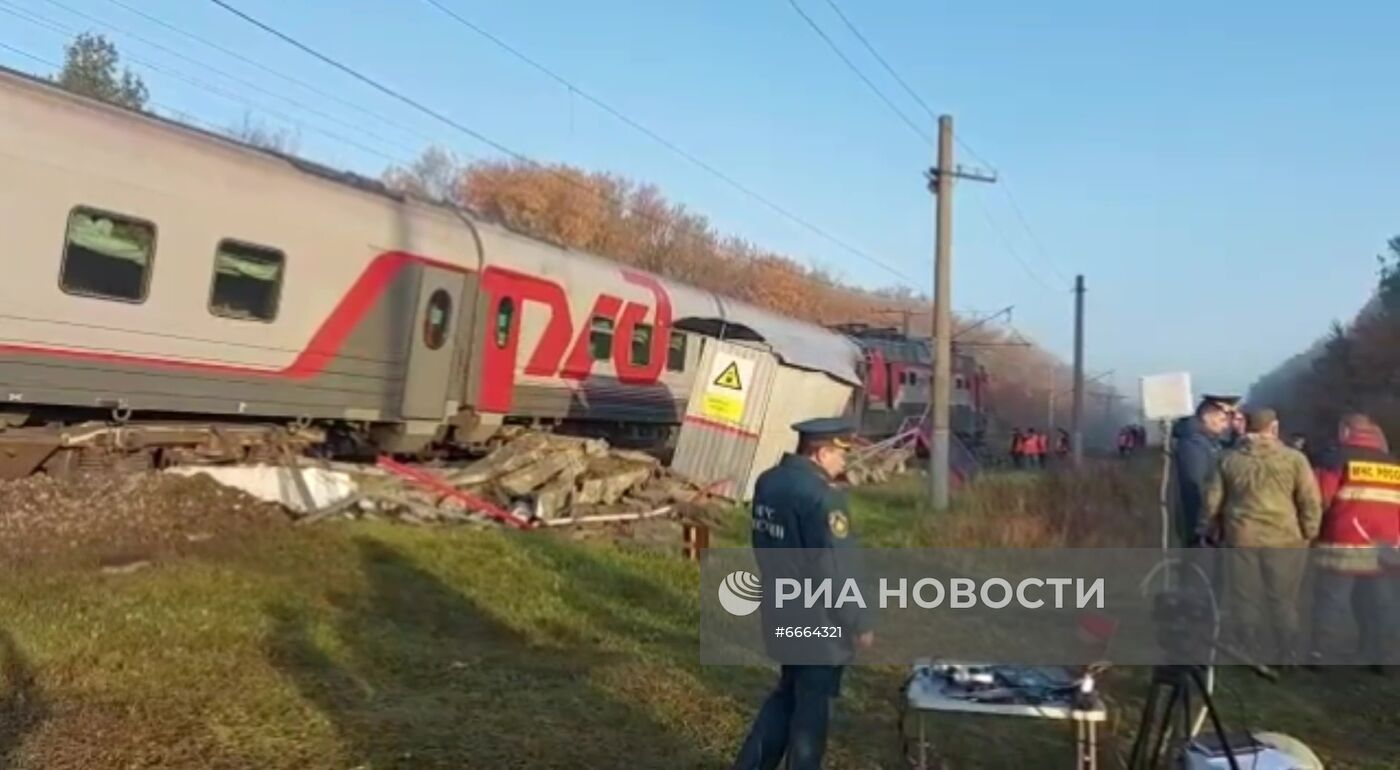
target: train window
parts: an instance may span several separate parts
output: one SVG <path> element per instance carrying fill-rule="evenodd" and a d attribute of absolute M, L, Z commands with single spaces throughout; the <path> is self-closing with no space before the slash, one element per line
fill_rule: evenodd
<path fill-rule="evenodd" d="M 611 319 L 595 316 L 592 320 L 590 330 L 590 349 L 593 360 L 600 361 L 608 360 L 611 356 L 613 339 L 614 323 Z"/>
<path fill-rule="evenodd" d="M 687 335 L 679 331 L 672 329 L 668 346 L 667 361 L 667 371 L 682 372 L 686 369 Z"/>
<path fill-rule="evenodd" d="M 438 350 L 445 344 L 451 324 L 452 299 L 446 290 L 438 289 L 432 293 L 425 308 L 423 323 L 424 344 L 431 350 Z"/>
<path fill-rule="evenodd" d="M 78 206 L 71 212 L 68 220 L 63 259 L 60 274 L 60 288 L 68 293 L 129 302 L 142 302 L 146 299 L 154 253 L 156 229 L 153 224 L 128 217 Z"/>
<path fill-rule="evenodd" d="M 495 331 L 495 344 L 497 348 L 505 348 L 510 338 L 514 312 L 514 300 L 509 297 L 502 297 L 497 304 Z"/>
<path fill-rule="evenodd" d="M 652 334 L 652 326 L 643 324 L 638 324 L 634 327 L 631 344 L 631 364 L 638 366 L 645 366 L 650 363 Z"/>
<path fill-rule="evenodd" d="M 209 307 L 212 314 L 236 319 L 270 321 L 276 317 L 286 257 L 280 251 L 230 240 L 222 240 L 216 248 L 213 282 Z"/>

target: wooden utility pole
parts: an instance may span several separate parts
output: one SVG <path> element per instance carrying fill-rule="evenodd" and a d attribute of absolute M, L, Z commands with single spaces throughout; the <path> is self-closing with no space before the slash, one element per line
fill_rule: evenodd
<path fill-rule="evenodd" d="M 952 116 L 944 115 L 938 119 L 938 142 L 936 164 L 928 173 L 930 188 L 935 193 L 935 244 L 933 314 L 934 356 L 930 423 L 931 427 L 929 488 L 931 508 L 935 511 L 946 510 L 949 504 L 951 375 L 952 341 L 951 292 L 952 189 L 955 177 L 994 183 L 994 176 L 965 171 L 955 165 L 953 155 L 954 138 Z"/>
<path fill-rule="evenodd" d="M 1076 276 L 1075 289 L 1074 373 L 1071 440 L 1073 463 L 1077 468 L 1083 462 L 1083 429 L 1084 373 L 1084 298 L 1085 290 L 1083 274 Z"/>

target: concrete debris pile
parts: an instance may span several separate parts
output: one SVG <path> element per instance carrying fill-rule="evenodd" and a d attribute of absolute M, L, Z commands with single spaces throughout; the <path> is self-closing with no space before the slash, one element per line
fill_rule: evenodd
<path fill-rule="evenodd" d="M 910 460 L 914 458 L 915 451 L 912 445 L 889 445 L 877 444 L 849 453 L 845 475 L 846 481 L 852 486 L 882 483 L 907 472 Z"/>
<path fill-rule="evenodd" d="M 382 459 L 377 467 L 356 472 L 356 492 L 331 504 L 312 508 L 302 520 L 313 521 L 339 515 L 388 517 L 414 524 L 496 522 L 519 528 L 631 521 L 663 516 L 697 524 L 713 524 L 728 504 L 663 466 L 657 459 L 645 453 L 610 447 L 605 441 L 531 432 L 513 439 L 489 455 L 466 466 L 410 466 Z"/>

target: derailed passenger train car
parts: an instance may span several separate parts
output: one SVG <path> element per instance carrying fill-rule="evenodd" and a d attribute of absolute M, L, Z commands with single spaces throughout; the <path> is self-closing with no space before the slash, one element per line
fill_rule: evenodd
<path fill-rule="evenodd" d="M 8 236 L 0 294 L 0 477 L 134 453 L 143 461 L 241 458 L 278 444 L 400 452 L 481 445 L 512 422 L 656 443 L 670 439 L 681 421 L 706 333 L 716 325 L 783 350 L 782 335 L 836 336 L 826 330 L 749 308 L 742 323 L 731 318 L 736 303 L 698 289 L 527 237 L 453 209 L 403 198 L 368 180 L 228 140 L 184 125 L 82 98 L 27 76 L 0 70 L 0 224 Z M 836 357 L 812 365 L 853 380 L 856 361 Z"/>

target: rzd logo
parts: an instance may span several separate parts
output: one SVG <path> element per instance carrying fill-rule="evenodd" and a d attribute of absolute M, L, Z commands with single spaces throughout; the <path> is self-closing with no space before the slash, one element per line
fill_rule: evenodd
<path fill-rule="evenodd" d="M 761 584 L 758 577 L 746 571 L 740 570 L 731 573 L 723 580 L 718 590 L 718 596 L 721 604 L 726 611 L 735 616 L 746 616 L 758 609 L 762 595 Z"/>

